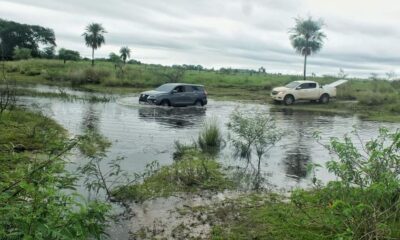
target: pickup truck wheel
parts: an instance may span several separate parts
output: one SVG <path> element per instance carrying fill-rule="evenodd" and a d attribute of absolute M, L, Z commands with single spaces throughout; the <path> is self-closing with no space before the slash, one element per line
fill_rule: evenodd
<path fill-rule="evenodd" d="M 286 105 L 290 105 L 294 103 L 294 101 L 295 101 L 293 96 L 292 95 L 288 95 L 284 97 L 284 104 Z"/>
<path fill-rule="evenodd" d="M 323 94 L 320 98 L 319 102 L 323 104 L 325 104 L 329 103 L 330 98 L 328 94 Z"/>
<path fill-rule="evenodd" d="M 160 104 L 162 106 L 167 107 L 171 106 L 170 102 L 167 100 L 162 100 Z"/>

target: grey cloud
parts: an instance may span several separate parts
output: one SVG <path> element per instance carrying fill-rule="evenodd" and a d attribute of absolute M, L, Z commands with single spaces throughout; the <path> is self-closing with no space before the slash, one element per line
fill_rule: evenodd
<path fill-rule="evenodd" d="M 194 1 L 180 0 L 163 1 L 159 0 L 117 0 L 113 1 L 75 0 L 64 1 L 56 0 L 44 0 L 38 1 L 26 0 L 0 1 L 0 15 L 28 22 L 34 20 L 38 24 L 55 28 L 57 40 L 62 47 L 73 47 L 84 53 L 88 51 L 84 44 L 81 36 L 84 26 L 91 21 L 101 22 L 107 28 L 106 45 L 96 52 L 97 56 L 107 56 L 110 51 L 118 51 L 119 46 L 127 45 L 135 49 L 135 53 L 150 62 L 161 60 L 163 64 L 187 63 L 198 63 L 199 59 L 206 59 L 203 65 L 210 67 L 231 65 L 256 68 L 262 65 L 269 65 L 280 70 L 301 71 L 302 60 L 291 47 L 288 38 L 288 30 L 294 23 L 293 18 L 309 12 L 308 0 L 223 0 L 219 1 L 205 0 Z M 325 29 L 328 34 L 328 39 L 320 54 L 311 57 L 309 62 L 311 70 L 322 73 L 335 71 L 340 67 L 350 69 L 356 73 L 396 69 L 400 62 L 400 58 L 397 57 L 400 50 L 396 43 L 400 34 L 395 22 L 391 22 L 382 15 L 381 19 L 371 19 L 363 17 L 362 13 L 355 13 L 355 17 L 342 16 L 340 10 L 323 16 L 326 24 Z M 26 12 L 22 7 L 13 13 L 2 11 L 2 6 L 11 6 L 10 3 L 36 7 L 37 11 Z M 47 19 L 46 12 L 59 16 L 55 19 Z M 149 51 L 151 55 L 145 56 Z"/>

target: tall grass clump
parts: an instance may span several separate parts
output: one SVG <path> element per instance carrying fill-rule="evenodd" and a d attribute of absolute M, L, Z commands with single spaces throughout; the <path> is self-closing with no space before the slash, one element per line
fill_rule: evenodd
<path fill-rule="evenodd" d="M 76 86 L 84 84 L 99 84 L 109 77 L 110 77 L 111 73 L 107 70 L 103 69 L 90 68 L 88 68 L 83 70 L 71 71 L 65 78 L 70 80 L 72 85 Z"/>
<path fill-rule="evenodd" d="M 222 134 L 220 129 L 218 125 L 218 122 L 216 118 L 213 118 L 205 122 L 199 135 L 198 140 L 197 142 L 199 147 L 203 152 L 208 153 L 214 153 L 218 152 L 221 147 L 222 143 Z"/>
<path fill-rule="evenodd" d="M 366 92 L 358 95 L 358 100 L 361 105 L 370 106 L 379 106 L 383 105 L 396 103 L 400 102 L 400 98 L 398 93 L 388 93 L 370 92 Z"/>

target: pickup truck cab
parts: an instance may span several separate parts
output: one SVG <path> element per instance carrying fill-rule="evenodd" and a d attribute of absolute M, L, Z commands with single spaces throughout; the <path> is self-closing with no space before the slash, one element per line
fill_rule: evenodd
<path fill-rule="evenodd" d="M 344 80 L 340 80 L 322 87 L 319 83 L 312 81 L 300 80 L 298 81 L 294 81 L 286 85 L 287 86 L 273 88 L 271 93 L 271 97 L 274 101 L 278 102 L 282 102 L 286 105 L 291 105 L 296 101 L 301 100 L 318 101 L 325 104 L 329 102 L 331 98 L 336 98 L 336 86 L 348 81 Z"/>

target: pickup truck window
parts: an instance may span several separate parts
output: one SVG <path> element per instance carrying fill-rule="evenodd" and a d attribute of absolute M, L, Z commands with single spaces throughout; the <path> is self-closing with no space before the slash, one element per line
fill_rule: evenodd
<path fill-rule="evenodd" d="M 316 88 L 316 83 L 304 83 L 300 85 L 299 88 L 302 89 L 311 89 Z"/>
<path fill-rule="evenodd" d="M 299 84 L 299 82 L 292 82 L 288 84 L 285 86 L 288 88 L 294 88 L 298 86 Z"/>

